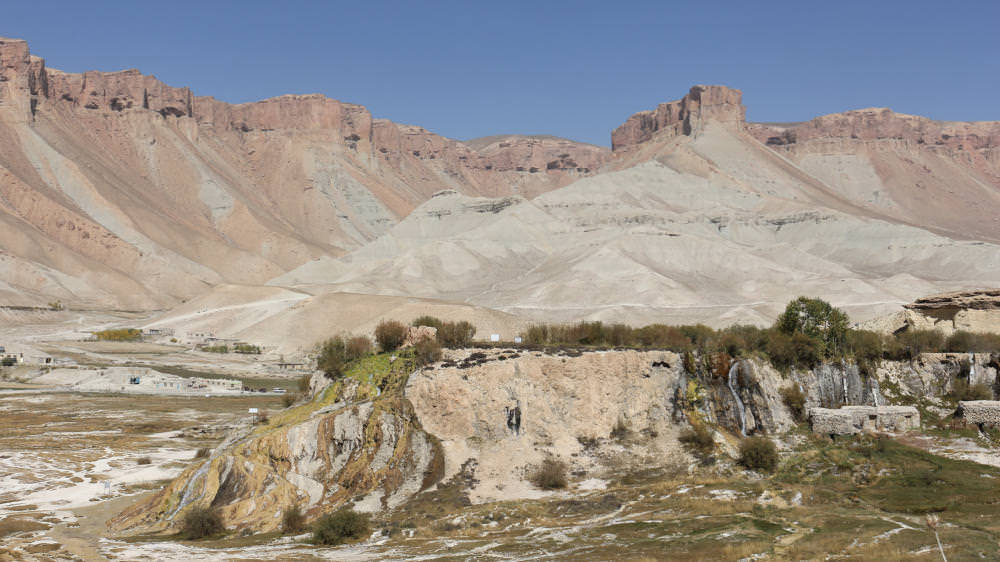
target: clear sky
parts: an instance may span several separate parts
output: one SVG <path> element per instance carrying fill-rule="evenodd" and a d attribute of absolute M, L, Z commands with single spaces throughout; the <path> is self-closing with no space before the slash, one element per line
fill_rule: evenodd
<path fill-rule="evenodd" d="M 501 133 L 552 134 L 608 146 L 610 131 L 634 112 L 680 97 L 694 84 L 723 84 L 743 90 L 751 121 L 797 121 L 828 113 L 873 106 L 948 120 L 1000 120 L 1000 0 L 935 2 L 867 0 L 698 2 L 550 1 L 377 2 L 220 1 L 106 2 L 21 1 L 6 1 L 0 9 L 0 35 L 28 40 L 33 53 L 45 58 L 49 66 L 72 72 L 137 68 L 175 86 L 189 86 L 198 95 L 210 95 L 229 102 L 245 102 L 288 93 L 322 93 L 340 100 L 365 105 L 375 116 L 418 125 L 459 140 Z"/>

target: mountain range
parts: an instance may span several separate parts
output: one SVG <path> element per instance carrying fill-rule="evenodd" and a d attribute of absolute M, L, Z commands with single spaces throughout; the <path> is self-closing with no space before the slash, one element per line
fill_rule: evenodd
<path fill-rule="evenodd" d="M 56 299 L 75 307 L 144 310 L 170 309 L 161 324 L 202 311 L 267 308 L 229 332 L 257 334 L 280 313 L 290 326 L 305 321 L 295 315 L 330 315 L 348 295 L 367 295 L 372 303 L 404 299 L 489 311 L 493 318 L 562 321 L 586 318 L 630 322 L 769 323 L 787 300 L 801 294 L 823 296 L 861 320 L 892 311 L 925 294 L 1000 285 L 1000 122 L 942 122 L 880 108 L 835 113 L 800 123 L 748 123 L 740 91 L 723 86 L 695 86 L 680 99 L 634 115 L 611 133 L 611 149 L 553 137 L 508 135 L 461 141 L 445 138 L 419 127 L 374 118 L 366 108 L 316 95 L 290 95 L 236 106 L 168 85 L 135 70 L 73 74 L 51 69 L 20 40 L 0 38 L 0 303 L 35 307 Z M 216 315 L 220 331 L 233 322 Z M 373 316 L 392 313 L 382 305 Z"/>

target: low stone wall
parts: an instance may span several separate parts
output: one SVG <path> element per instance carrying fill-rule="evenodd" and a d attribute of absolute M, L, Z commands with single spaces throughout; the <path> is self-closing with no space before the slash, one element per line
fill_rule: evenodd
<path fill-rule="evenodd" d="M 959 417 L 963 418 L 967 423 L 988 425 L 1000 427 L 1000 401 L 978 400 L 976 401 L 960 401 L 958 411 Z"/>
<path fill-rule="evenodd" d="M 899 432 L 919 428 L 920 424 L 919 410 L 911 406 L 847 406 L 837 409 L 813 408 L 808 411 L 813 431 L 817 433 L 830 434 L 854 434 L 871 431 L 888 431 Z"/>

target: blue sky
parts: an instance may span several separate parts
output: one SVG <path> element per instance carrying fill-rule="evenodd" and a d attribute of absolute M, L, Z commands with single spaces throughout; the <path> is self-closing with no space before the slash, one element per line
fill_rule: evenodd
<path fill-rule="evenodd" d="M 375 116 L 423 126 L 446 136 L 462 139 L 501 133 L 552 134 L 608 146 L 610 131 L 633 113 L 682 96 L 692 84 L 723 84 L 742 89 L 751 121 L 795 121 L 854 108 L 888 106 L 897 111 L 953 120 L 1000 120 L 1000 1 L 906 2 L 871 1 L 651 2 L 518 2 L 230 2 L 173 0 L 166 2 L 6 2 L 1 11 L 0 35 L 28 39 L 33 53 L 45 57 L 48 65 L 71 72 L 138 68 L 168 83 L 231 102 L 245 102 L 288 93 L 322 93 L 337 99 L 365 105 Z"/>

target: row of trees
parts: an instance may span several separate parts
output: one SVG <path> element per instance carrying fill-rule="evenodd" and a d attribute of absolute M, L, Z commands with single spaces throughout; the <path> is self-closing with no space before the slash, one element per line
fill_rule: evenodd
<path fill-rule="evenodd" d="M 813 367 L 824 361 L 852 358 L 866 367 L 883 359 L 910 360 L 926 352 L 992 352 L 1000 350 L 1000 335 L 959 331 L 947 337 L 937 330 L 907 330 L 893 336 L 850 328 L 848 314 L 820 299 L 800 297 L 790 302 L 770 328 L 742 325 L 716 330 L 702 324 L 673 326 L 654 324 L 641 327 L 585 321 L 573 324 L 538 324 L 530 326 L 523 335 L 523 342 L 528 345 L 619 347 L 662 349 L 678 352 L 725 353 L 733 357 L 757 353 L 764 355 L 778 368 Z M 414 342 L 416 357 L 423 363 L 438 360 L 441 347 L 460 348 L 470 346 L 476 333 L 476 327 L 466 321 L 446 322 L 432 316 L 421 316 L 410 324 L 415 327 L 426 326 L 436 328 L 435 338 Z M 317 367 L 332 376 L 338 376 L 346 363 L 373 352 L 375 345 L 367 336 L 337 336 L 321 344 Z M 384 352 L 393 352 L 404 344 L 410 329 L 398 321 L 384 321 L 375 328 L 375 344 Z"/>
<path fill-rule="evenodd" d="M 635 328 L 622 324 L 605 324 L 601 322 L 583 322 L 565 325 L 534 324 L 524 333 L 524 342 L 534 345 L 553 345 L 650 348 L 671 350 L 680 353 L 698 351 L 705 353 L 724 352 L 734 357 L 755 353 L 766 355 L 773 364 L 782 369 L 796 366 L 813 367 L 826 360 L 853 358 L 864 364 L 871 364 L 882 359 L 901 360 L 912 359 L 925 352 L 992 352 L 1000 350 L 1000 335 L 958 331 L 947 337 L 937 330 L 907 330 L 895 335 L 886 335 L 870 331 L 850 329 L 848 316 L 841 310 L 820 299 L 800 297 L 790 302 L 770 329 L 738 324 L 718 331 L 703 325 L 670 326 L 657 324 Z"/>

